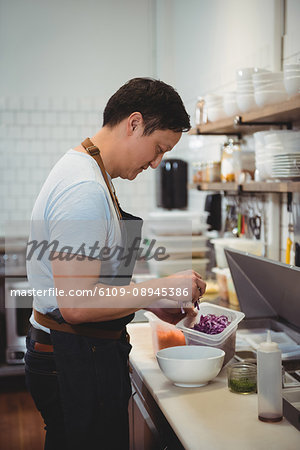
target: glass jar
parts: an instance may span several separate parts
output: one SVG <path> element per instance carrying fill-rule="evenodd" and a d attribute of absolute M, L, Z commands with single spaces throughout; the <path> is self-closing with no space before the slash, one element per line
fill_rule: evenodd
<path fill-rule="evenodd" d="M 198 97 L 197 102 L 195 108 L 195 125 L 196 127 L 201 125 L 207 123 L 207 113 L 205 101 L 203 97 Z"/>
<path fill-rule="evenodd" d="M 241 150 L 240 143 L 229 138 L 228 142 L 224 143 L 222 148 L 221 165 L 221 182 L 239 182 L 239 178 L 241 173 Z"/>
<path fill-rule="evenodd" d="M 197 184 L 198 183 L 205 181 L 204 177 L 205 173 L 205 169 L 206 163 L 204 162 L 195 162 L 191 165 L 193 165 L 193 183 Z"/>
<path fill-rule="evenodd" d="M 219 161 L 208 161 L 206 165 L 205 176 L 205 181 L 209 183 L 213 182 L 217 182 L 220 181 L 221 169 L 221 162 Z"/>
<path fill-rule="evenodd" d="M 232 365 L 227 369 L 228 381 L 228 387 L 230 391 L 235 393 L 242 394 L 249 394 L 257 392 L 257 368 L 255 364 L 246 362 L 240 362 Z"/>

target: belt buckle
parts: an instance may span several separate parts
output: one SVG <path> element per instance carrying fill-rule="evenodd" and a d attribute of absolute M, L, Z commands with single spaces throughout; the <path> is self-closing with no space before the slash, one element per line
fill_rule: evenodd
<path fill-rule="evenodd" d="M 89 146 L 91 147 L 86 147 L 86 149 L 91 156 L 95 156 L 100 154 L 100 153 L 99 149 L 95 146 Z"/>

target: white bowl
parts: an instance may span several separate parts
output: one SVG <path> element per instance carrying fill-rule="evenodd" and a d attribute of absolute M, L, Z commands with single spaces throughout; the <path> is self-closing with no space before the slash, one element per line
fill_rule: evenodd
<path fill-rule="evenodd" d="M 249 80 L 237 80 L 236 83 L 238 86 L 243 86 L 252 85 L 252 79 L 247 79 Z"/>
<path fill-rule="evenodd" d="M 210 381 L 214 379 L 219 373 L 222 367 L 225 354 L 225 352 L 217 348 L 204 346 L 193 345 L 189 346 L 179 346 L 166 348 L 157 352 L 156 357 L 160 368 L 166 377 L 173 382 L 176 386 L 185 387 L 198 387 L 206 385 Z"/>
<path fill-rule="evenodd" d="M 290 71 L 285 71 L 284 74 L 284 78 L 289 77 L 300 76 L 300 70 L 288 70 Z"/>
<path fill-rule="evenodd" d="M 266 133 L 265 138 L 265 144 L 271 147 L 272 146 L 284 146 L 282 147 L 289 146 L 297 146 L 298 142 L 300 142 L 300 131 L 292 130 L 278 130 L 276 131 L 270 131 Z"/>
<path fill-rule="evenodd" d="M 291 96 L 296 94 L 300 92 L 300 76 L 298 77 L 292 77 L 284 78 L 284 86 L 287 93 Z"/>
<path fill-rule="evenodd" d="M 274 80 L 283 79 L 283 72 L 271 72 L 267 73 L 259 73 L 253 74 L 252 79 L 254 81 L 258 81 L 258 80 L 262 81 L 269 80 Z"/>
<path fill-rule="evenodd" d="M 225 117 L 225 113 L 222 105 L 219 107 L 208 107 L 207 110 L 207 115 L 208 121 L 212 122 L 223 119 Z"/>
<path fill-rule="evenodd" d="M 260 107 L 262 107 L 269 104 L 275 104 L 287 100 L 288 94 L 284 91 L 275 90 L 277 91 L 268 90 L 264 90 L 266 91 L 258 91 L 260 92 L 255 91 L 254 95 L 256 104 Z"/>
<path fill-rule="evenodd" d="M 251 85 L 243 86 L 237 86 L 237 94 L 243 91 L 252 91 L 254 90 L 254 86 L 252 83 Z"/>
<path fill-rule="evenodd" d="M 281 83 L 283 82 L 283 78 L 267 78 L 269 79 L 259 80 L 253 80 L 253 85 L 254 87 L 259 86 L 263 86 L 272 83 Z"/>
<path fill-rule="evenodd" d="M 256 85 L 254 88 L 255 92 L 257 92 L 265 90 L 281 90 L 283 91 L 285 89 L 282 81 L 276 81 L 278 82 L 273 82 L 265 83 L 261 85 Z"/>
<path fill-rule="evenodd" d="M 241 112 L 247 112 L 251 110 L 256 108 L 256 102 L 255 104 L 254 94 L 238 94 L 237 97 L 237 104 Z"/>
<path fill-rule="evenodd" d="M 206 107 L 207 111 L 209 109 L 219 108 L 222 108 L 223 104 L 223 101 L 219 101 L 221 102 L 213 103 L 206 103 Z"/>
<path fill-rule="evenodd" d="M 237 115 L 240 111 L 239 110 L 236 100 L 231 101 L 227 100 L 229 101 L 224 101 L 224 108 L 225 114 L 229 117 Z"/>
<path fill-rule="evenodd" d="M 257 73 L 263 73 L 268 72 L 267 70 L 255 67 L 251 67 L 247 68 L 240 68 L 236 70 L 236 79 L 239 80 L 251 80 L 252 74 Z"/>
<path fill-rule="evenodd" d="M 292 64 L 288 63 L 283 64 L 284 72 L 290 70 L 299 70 L 300 72 L 300 63 L 296 63 Z"/>
<path fill-rule="evenodd" d="M 221 95 L 213 94 L 207 94 L 204 98 L 206 103 L 214 104 L 215 103 L 222 102 L 223 99 Z"/>
<path fill-rule="evenodd" d="M 236 97 L 236 91 L 229 91 L 227 92 L 226 92 L 223 94 L 223 98 L 226 99 L 235 99 Z"/>

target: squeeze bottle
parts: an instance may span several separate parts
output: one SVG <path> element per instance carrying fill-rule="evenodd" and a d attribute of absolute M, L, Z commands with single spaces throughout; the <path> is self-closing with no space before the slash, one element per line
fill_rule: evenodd
<path fill-rule="evenodd" d="M 281 352 L 278 347 L 277 343 L 271 341 L 270 329 L 269 331 L 268 329 L 267 340 L 261 343 L 257 350 L 257 380 L 258 402 L 258 417 L 261 421 L 268 422 L 277 422 L 282 420 L 282 375 Z"/>

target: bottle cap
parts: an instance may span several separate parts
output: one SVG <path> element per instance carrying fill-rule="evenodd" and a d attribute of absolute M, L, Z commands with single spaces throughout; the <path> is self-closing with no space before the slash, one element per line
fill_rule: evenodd
<path fill-rule="evenodd" d="M 267 334 L 267 340 L 259 345 L 259 350 L 266 351 L 270 351 L 270 352 L 274 351 L 278 351 L 278 345 L 276 342 L 272 342 L 271 339 L 270 329 L 269 331 L 268 329 Z"/>

